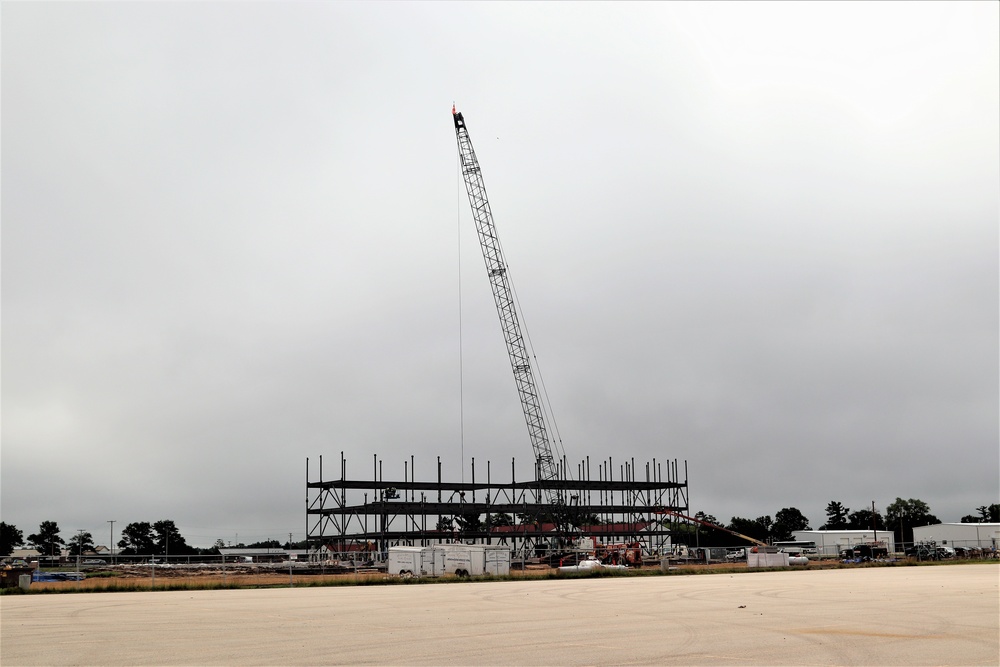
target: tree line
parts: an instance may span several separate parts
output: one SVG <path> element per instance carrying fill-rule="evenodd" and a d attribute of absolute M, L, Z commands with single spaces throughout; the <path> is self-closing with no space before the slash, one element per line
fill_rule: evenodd
<path fill-rule="evenodd" d="M 154 522 L 133 522 L 125 526 L 116 545 L 116 555 L 129 556 L 160 556 L 219 555 L 219 548 L 225 548 L 225 543 L 220 539 L 210 548 L 197 548 L 189 545 L 172 520 L 162 520 Z M 57 521 L 42 521 L 37 533 L 31 534 L 25 539 L 22 531 L 14 525 L 0 522 L 0 556 L 9 556 L 13 550 L 24 546 L 35 549 L 43 556 L 58 557 L 66 547 L 71 557 L 95 552 L 94 536 L 89 532 L 79 531 L 67 539 L 63 538 Z M 235 548 L 300 548 L 302 543 L 283 545 L 275 539 L 248 544 L 238 543 Z"/>
<path fill-rule="evenodd" d="M 927 503 L 918 499 L 897 499 L 886 508 L 884 514 L 873 508 L 866 507 L 853 511 L 838 501 L 830 501 L 826 507 L 826 521 L 816 530 L 873 530 L 893 533 L 896 544 L 913 542 L 913 528 L 940 523 L 939 519 L 932 514 Z M 812 530 L 806 517 L 796 507 L 780 509 L 773 518 L 767 515 L 751 519 L 735 516 L 725 525 L 713 516 L 699 511 L 693 517 L 767 543 L 793 540 L 794 531 Z M 732 542 L 733 536 L 709 528 L 689 525 L 676 528 L 675 542 L 693 545 L 697 542 L 703 546 L 726 546 Z M 1000 503 L 976 507 L 976 513 L 961 517 L 961 523 L 1000 522 Z"/>

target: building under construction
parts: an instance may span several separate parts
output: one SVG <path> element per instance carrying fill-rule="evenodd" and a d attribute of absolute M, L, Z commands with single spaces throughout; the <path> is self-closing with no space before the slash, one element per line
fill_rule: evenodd
<path fill-rule="evenodd" d="M 606 554 L 625 552 L 645 557 L 663 554 L 669 544 L 672 512 L 684 512 L 688 506 L 686 463 L 656 460 L 638 465 L 632 460 L 617 463 L 610 458 L 593 464 L 588 458 L 576 465 L 574 476 L 564 461 L 557 465 L 555 479 L 516 481 L 514 459 L 509 467 L 471 462 L 471 481 L 459 483 L 442 481 L 440 456 L 435 480 L 416 480 L 414 458 L 403 462 L 403 479 L 385 479 L 381 460 L 375 455 L 368 478 L 348 477 L 347 462 L 342 452 L 334 479 L 325 479 L 322 456 L 317 470 L 311 470 L 307 459 L 307 537 L 313 549 L 326 549 L 328 557 L 335 560 L 379 560 L 390 546 L 423 546 L 453 542 L 509 545 L 518 559 L 546 558 L 591 544 L 588 550 Z"/>
<path fill-rule="evenodd" d="M 662 552 L 670 536 L 669 513 L 688 510 L 686 461 L 679 470 L 677 460 L 636 464 L 634 459 L 617 463 L 610 458 L 592 464 L 588 457 L 572 468 L 564 456 L 556 458 L 546 422 L 546 413 L 535 380 L 532 360 L 511 286 L 508 267 L 494 223 L 481 171 L 463 116 L 453 106 L 452 113 L 463 177 L 534 457 L 534 476 L 517 482 L 515 460 L 511 459 L 509 475 L 493 469 L 490 460 L 477 471 L 473 459 L 470 482 L 443 482 L 439 457 L 435 481 L 416 481 L 414 458 L 404 462 L 403 480 L 384 480 L 381 462 L 375 454 L 371 477 L 348 478 L 346 460 L 341 452 L 339 477 L 327 482 L 320 458 L 318 479 L 312 481 L 307 460 L 307 538 L 313 548 L 325 547 L 334 559 L 355 560 L 359 550 L 371 551 L 379 559 L 391 545 L 423 546 L 454 541 L 508 544 L 520 558 L 543 557 L 575 548 L 615 558 L 626 552 L 632 562 Z"/>

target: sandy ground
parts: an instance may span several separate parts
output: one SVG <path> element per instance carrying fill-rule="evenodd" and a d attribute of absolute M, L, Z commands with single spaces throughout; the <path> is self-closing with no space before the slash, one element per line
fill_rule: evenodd
<path fill-rule="evenodd" d="M 6 667 L 25 665 L 315 665 L 327 664 L 513 665 L 997 665 L 1000 660 L 1000 565 L 927 566 L 630 578 L 484 582 L 430 585 L 6 596 L 0 599 L 0 662 Z"/>

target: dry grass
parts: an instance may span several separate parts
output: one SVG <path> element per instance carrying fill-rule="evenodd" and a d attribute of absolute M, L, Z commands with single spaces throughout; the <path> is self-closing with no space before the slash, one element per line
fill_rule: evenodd
<path fill-rule="evenodd" d="M 87 592 L 235 588 L 288 587 L 290 583 L 294 586 L 341 585 L 361 583 L 374 583 L 385 579 L 385 574 L 307 575 L 292 575 L 264 571 L 256 572 L 223 573 L 219 572 L 205 573 L 156 573 L 155 577 L 149 574 L 143 575 L 89 577 L 81 581 L 34 582 L 29 589 L 34 592 Z"/>
<path fill-rule="evenodd" d="M 28 592 L 17 589 L 4 589 L 3 594 L 32 593 L 114 592 L 135 591 L 286 587 L 290 585 L 297 587 L 434 583 L 446 583 L 460 580 L 453 575 L 432 579 L 422 578 L 402 579 L 379 572 L 364 572 L 341 574 L 318 574 L 288 573 L 262 568 L 235 568 L 228 571 L 219 570 L 156 570 L 155 575 L 147 568 L 126 571 L 108 571 L 92 572 L 83 581 L 33 582 Z M 649 576 L 736 573 L 748 571 L 745 563 L 707 565 L 703 564 L 682 565 L 665 572 L 658 567 L 637 568 L 626 571 L 610 570 L 574 573 L 561 573 L 552 568 L 533 566 L 525 571 L 512 570 L 510 575 L 499 579 L 538 579 L 616 576 Z M 918 563 L 914 560 L 895 563 L 855 565 L 827 559 L 827 561 L 812 561 L 806 566 L 792 568 L 814 570 L 818 569 L 897 566 L 904 565 L 956 564 L 969 561 L 943 561 L 939 563 Z"/>

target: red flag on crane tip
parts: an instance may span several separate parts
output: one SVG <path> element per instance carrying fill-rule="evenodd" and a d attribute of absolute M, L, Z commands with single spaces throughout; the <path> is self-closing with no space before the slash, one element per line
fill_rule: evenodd
<path fill-rule="evenodd" d="M 452 111 L 453 115 L 455 115 L 457 114 L 456 109 L 456 107 L 454 103 L 453 104 Z"/>

